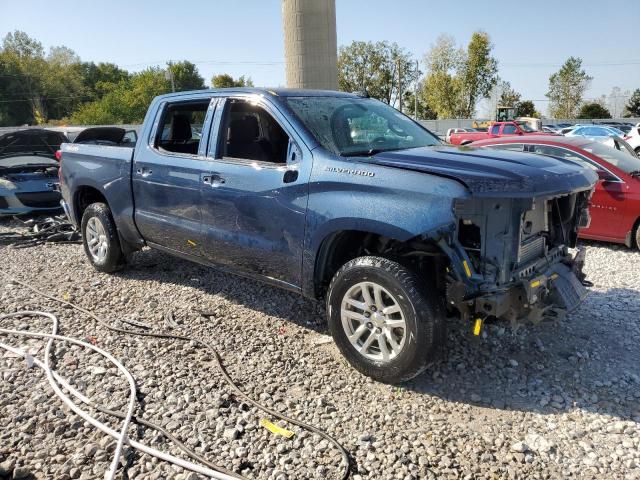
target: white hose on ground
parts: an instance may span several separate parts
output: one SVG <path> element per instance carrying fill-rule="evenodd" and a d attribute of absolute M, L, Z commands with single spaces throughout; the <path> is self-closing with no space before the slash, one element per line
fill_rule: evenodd
<path fill-rule="evenodd" d="M 236 480 L 235 477 L 187 461 L 145 445 L 127 437 L 127 431 L 135 406 L 136 390 L 135 381 L 124 365 L 109 353 L 91 344 L 67 336 L 57 335 L 57 318 L 48 312 L 32 311 L 21 311 L 9 314 L 0 315 L 0 321 L 6 318 L 32 316 L 30 317 L 40 316 L 50 319 L 53 324 L 52 334 L 38 333 L 0 328 L 0 334 L 23 336 L 34 338 L 48 338 L 45 350 L 45 362 L 33 357 L 34 364 L 45 371 L 48 380 L 56 395 L 73 411 L 90 424 L 117 440 L 117 444 L 108 479 L 113 480 L 116 472 L 123 445 L 126 443 L 138 450 L 186 469 L 220 480 Z M 90 403 L 89 399 L 74 388 L 50 367 L 49 363 L 51 346 L 54 340 L 66 341 L 92 350 L 102 355 L 115 365 L 125 374 L 130 386 L 130 396 L 126 416 L 120 433 L 96 419 L 76 405 L 60 388 L 57 382 L 79 400 L 86 404 Z M 29 356 L 29 353 L 1 342 L 0 347 L 15 354 L 25 357 Z"/>

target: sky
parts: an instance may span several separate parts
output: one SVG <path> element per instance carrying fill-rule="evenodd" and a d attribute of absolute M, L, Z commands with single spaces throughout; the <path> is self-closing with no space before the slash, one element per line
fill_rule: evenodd
<path fill-rule="evenodd" d="M 640 1 L 632 0 L 616 5 L 596 0 L 566 1 L 530 1 L 494 2 L 500 8 L 489 7 L 493 2 L 460 0 L 454 2 L 407 0 L 336 0 L 338 45 L 345 45 L 355 40 L 371 41 L 386 40 L 398 43 L 420 60 L 441 33 L 451 34 L 459 44 L 466 45 L 474 31 L 480 29 L 488 32 L 494 44 L 494 55 L 499 61 L 499 76 L 508 82 L 527 99 L 534 100 L 539 111 L 547 112 L 546 94 L 549 76 L 570 56 L 582 57 L 585 70 L 594 78 L 586 97 L 593 98 L 610 94 L 613 87 L 632 91 L 640 87 L 640 51 L 637 30 L 640 20 Z M 111 0 L 104 2 L 81 0 L 21 0 L 0 0 L 0 37 L 18 28 L 41 42 L 46 47 L 64 45 L 74 50 L 84 61 L 110 61 L 132 71 L 183 59 L 194 62 L 207 83 L 215 73 L 250 76 L 257 86 L 284 86 L 285 81 L 281 7 L 281 0 L 227 0 L 153 1 Z"/>

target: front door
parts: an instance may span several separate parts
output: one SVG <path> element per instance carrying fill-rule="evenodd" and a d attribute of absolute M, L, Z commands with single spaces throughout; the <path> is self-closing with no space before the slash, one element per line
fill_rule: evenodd
<path fill-rule="evenodd" d="M 621 180 L 602 170 L 598 171 L 601 177 L 597 185 L 591 200 L 589 210 L 591 217 L 591 224 L 589 228 L 584 230 L 584 234 L 596 236 L 613 240 L 617 240 L 624 239 L 628 227 L 624 219 L 626 215 L 625 208 L 627 204 L 626 199 L 626 194 L 627 186 Z"/>
<path fill-rule="evenodd" d="M 202 178 L 209 170 L 205 157 L 206 142 L 202 140 L 202 130 L 212 118 L 216 103 L 209 98 L 200 98 L 192 101 L 167 102 L 158 110 L 157 125 L 148 144 L 136 150 L 132 174 L 136 224 L 145 241 L 180 252 L 199 256 L 202 236 L 201 226 Z"/>
<path fill-rule="evenodd" d="M 211 136 L 218 142 L 210 142 L 208 162 L 211 170 L 202 185 L 202 214 L 205 257 L 212 262 L 222 264 L 251 275 L 263 277 L 296 289 L 301 283 L 301 271 L 309 177 L 311 172 L 312 158 L 310 152 L 301 150 L 302 142 L 282 126 L 287 124 L 277 109 L 262 99 L 239 97 L 224 99 L 224 108 L 218 107 Z"/>

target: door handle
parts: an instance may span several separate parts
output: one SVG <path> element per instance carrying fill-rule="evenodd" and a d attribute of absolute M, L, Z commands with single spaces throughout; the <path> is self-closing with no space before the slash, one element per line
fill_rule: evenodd
<path fill-rule="evenodd" d="M 298 171 L 297 169 L 295 170 L 288 170 L 284 173 L 283 182 L 286 183 L 290 183 L 295 182 L 298 178 Z"/>
<path fill-rule="evenodd" d="M 202 182 L 213 187 L 215 187 L 225 183 L 225 179 L 220 175 L 215 173 L 211 174 L 204 174 L 201 176 Z"/>
<path fill-rule="evenodd" d="M 137 174 L 142 176 L 143 177 L 147 177 L 153 174 L 152 170 L 145 167 L 141 167 L 143 168 L 138 168 L 136 171 Z"/>

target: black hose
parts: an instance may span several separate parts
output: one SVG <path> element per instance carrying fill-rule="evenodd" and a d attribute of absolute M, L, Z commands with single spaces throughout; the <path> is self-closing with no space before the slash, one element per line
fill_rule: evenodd
<path fill-rule="evenodd" d="M 114 332 L 129 335 L 194 342 L 211 352 L 218 369 L 227 383 L 236 394 L 255 407 L 279 419 L 319 435 L 337 447 L 342 456 L 343 469 L 340 478 L 344 480 L 348 479 L 350 475 L 350 457 L 348 451 L 333 437 L 318 428 L 287 416 L 277 411 L 267 407 L 254 400 L 247 394 L 240 389 L 228 373 L 219 354 L 216 349 L 204 341 L 198 338 L 161 332 L 142 332 L 112 326 L 90 311 L 69 301 L 59 299 L 43 292 L 25 282 L 19 280 L 4 271 L 0 270 L 1 275 L 43 297 L 70 307 L 85 314 L 107 329 Z M 159 431 L 175 442 L 179 447 L 182 443 L 178 441 L 164 429 L 135 416 L 137 422 Z M 210 467 L 225 473 L 230 473 L 226 469 L 211 464 L 189 450 L 184 446 L 183 450 Z M 123 418 L 124 414 L 120 412 L 115 412 L 93 405 L 96 409 L 108 414 L 114 415 Z"/>

